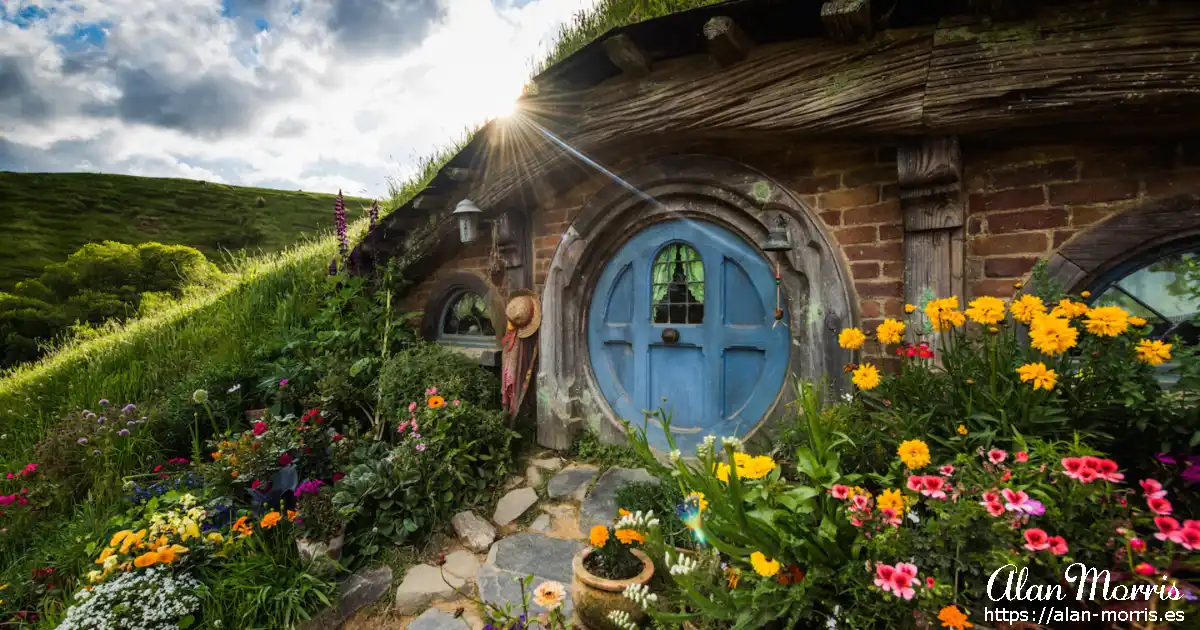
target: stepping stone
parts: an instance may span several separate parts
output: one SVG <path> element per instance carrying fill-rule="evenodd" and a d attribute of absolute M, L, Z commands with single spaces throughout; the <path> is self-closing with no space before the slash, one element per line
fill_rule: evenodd
<path fill-rule="evenodd" d="M 472 630 L 470 625 L 464 618 L 456 618 L 453 614 L 434 608 L 430 608 L 410 623 L 407 630 Z"/>
<path fill-rule="evenodd" d="M 353 574 L 339 586 L 337 603 L 300 626 L 302 630 L 333 630 L 340 627 L 345 621 L 361 608 L 373 603 L 386 594 L 390 587 L 393 575 L 391 567 L 385 566 L 368 569 L 361 569 Z"/>
<path fill-rule="evenodd" d="M 551 519 L 549 515 L 545 513 L 543 513 L 532 522 L 529 528 L 532 531 L 543 533 L 548 533 L 551 529 Z"/>
<path fill-rule="evenodd" d="M 557 457 L 549 457 L 551 458 L 533 459 L 530 463 L 534 466 L 549 471 L 556 471 L 563 467 L 563 460 Z"/>
<path fill-rule="evenodd" d="M 568 497 L 586 488 L 600 471 L 597 467 L 588 465 L 569 466 L 555 474 L 547 486 L 548 497 L 552 499 L 559 499 Z"/>
<path fill-rule="evenodd" d="M 541 469 L 532 465 L 527 468 L 525 478 L 528 486 L 535 488 L 540 486 L 542 482 Z"/>
<path fill-rule="evenodd" d="M 480 597 L 486 602 L 502 606 L 506 601 L 518 606 L 521 601 L 521 590 L 516 580 L 532 575 L 534 579 L 530 586 L 531 590 L 546 581 L 555 581 L 562 584 L 567 594 L 563 607 L 564 614 L 568 619 L 573 611 L 570 593 L 573 557 L 584 546 L 579 542 L 556 539 L 536 533 L 526 532 L 504 538 L 496 542 L 489 553 L 488 560 L 480 570 L 476 579 Z M 530 615 L 548 612 L 530 598 Z"/>
<path fill-rule="evenodd" d="M 520 487 L 525 481 L 523 477 L 514 475 L 507 480 L 504 485 L 504 490 L 506 491 L 514 489 Z"/>
<path fill-rule="evenodd" d="M 503 527 L 518 518 L 537 502 L 538 498 L 536 491 L 532 488 L 522 488 L 508 492 L 498 503 L 492 520 L 499 526 Z"/>
<path fill-rule="evenodd" d="M 579 540 L 584 538 L 584 534 L 580 529 L 578 517 L 578 509 L 570 504 L 543 506 L 543 511 L 550 515 L 552 525 L 549 534 L 554 537 L 570 540 Z"/>
<path fill-rule="evenodd" d="M 447 555 L 445 561 L 444 568 L 446 572 L 468 581 L 475 579 L 481 565 L 475 555 L 468 551 L 464 550 L 459 550 Z"/>
<path fill-rule="evenodd" d="M 481 553 L 489 549 L 496 536 L 495 528 L 483 518 L 470 511 L 463 511 L 452 517 L 451 522 L 460 541 L 470 550 Z"/>
<path fill-rule="evenodd" d="M 586 532 L 596 525 L 611 526 L 617 517 L 618 508 L 616 494 L 618 489 L 631 483 L 648 482 L 658 485 L 659 481 L 644 469 L 609 468 L 599 479 L 587 494 L 580 507 L 581 528 Z"/>
<path fill-rule="evenodd" d="M 434 601 L 443 601 L 457 597 L 456 588 L 461 589 L 467 581 L 447 571 L 443 573 L 438 567 L 421 564 L 409 570 L 401 584 L 397 589 L 395 601 L 397 610 L 402 615 L 414 614 Z"/>

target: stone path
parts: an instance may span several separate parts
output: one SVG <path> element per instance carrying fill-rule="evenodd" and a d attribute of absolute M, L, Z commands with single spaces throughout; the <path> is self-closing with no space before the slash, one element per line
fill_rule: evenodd
<path fill-rule="evenodd" d="M 407 628 L 411 630 L 480 630 L 484 626 L 481 607 L 469 598 L 475 598 L 501 606 L 510 602 L 515 608 L 521 604 L 519 580 L 533 574 L 530 591 L 544 581 L 559 581 L 568 591 L 562 610 L 569 615 L 574 611 L 570 596 L 573 557 L 585 544 L 585 533 L 595 524 L 611 524 L 617 513 L 616 491 L 631 482 L 656 481 L 643 469 L 612 468 L 603 472 L 595 466 L 570 464 L 549 454 L 528 460 L 525 475 L 512 477 L 489 520 L 471 511 L 459 513 L 451 520 L 458 540 L 453 549 L 447 549 L 443 566 L 420 564 L 408 570 L 397 588 L 390 611 L 402 617 L 381 624 L 349 624 L 354 628 Z M 546 611 L 531 600 L 530 613 L 535 615 Z"/>

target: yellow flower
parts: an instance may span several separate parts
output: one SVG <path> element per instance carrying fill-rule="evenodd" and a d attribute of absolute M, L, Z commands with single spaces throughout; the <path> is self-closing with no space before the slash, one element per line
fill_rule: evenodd
<path fill-rule="evenodd" d="M 1071 319 L 1082 316 L 1088 313 L 1089 308 L 1086 304 L 1079 302 L 1074 302 L 1064 297 L 1050 313 L 1051 317 L 1062 317 L 1067 319 Z"/>
<path fill-rule="evenodd" d="M 560 607 L 565 600 L 566 591 L 564 587 L 561 583 L 553 581 L 546 581 L 535 588 L 533 592 L 533 600 L 540 606 L 551 611 Z"/>
<path fill-rule="evenodd" d="M 1068 320 L 1044 315 L 1040 315 L 1035 317 L 1030 328 L 1030 345 L 1045 354 L 1050 355 L 1060 354 L 1077 345 L 1078 331 L 1070 325 Z"/>
<path fill-rule="evenodd" d="M 881 343 L 888 344 L 897 344 L 901 342 L 906 328 L 905 324 L 897 320 L 888 318 L 876 327 L 876 337 Z"/>
<path fill-rule="evenodd" d="M 1136 316 L 1130 316 L 1128 319 L 1129 324 L 1134 327 L 1140 328 L 1146 325 L 1146 319 Z"/>
<path fill-rule="evenodd" d="M 864 390 L 869 390 L 873 389 L 879 385 L 881 381 L 881 376 L 879 371 L 873 364 L 867 363 L 863 363 L 853 372 L 852 381 L 854 385 Z"/>
<path fill-rule="evenodd" d="M 1091 296 L 1091 292 L 1089 291 L 1084 291 L 1080 294 L 1082 298 L 1087 298 Z"/>
<path fill-rule="evenodd" d="M 1116 336 L 1126 331 L 1129 325 L 1127 312 L 1122 308 L 1115 306 L 1104 306 L 1090 309 L 1087 313 L 1087 317 L 1085 321 L 1087 329 L 1090 333 L 1100 336 Z"/>
<path fill-rule="evenodd" d="M 218 532 L 212 532 L 207 535 L 206 539 L 209 543 L 216 544 L 220 544 L 224 542 L 224 537 Z"/>
<path fill-rule="evenodd" d="M 597 525 L 592 527 L 589 533 L 589 541 L 592 546 L 597 547 L 603 547 L 607 542 L 609 538 L 609 533 L 607 527 L 601 525 Z"/>
<path fill-rule="evenodd" d="M 183 532 L 181 535 L 181 540 L 185 541 L 191 538 L 199 538 L 201 535 L 199 528 L 196 522 L 191 519 L 187 519 L 184 524 Z"/>
<path fill-rule="evenodd" d="M 1171 352 L 1172 344 L 1168 344 L 1158 340 L 1151 340 L 1143 339 L 1138 342 L 1136 349 L 1139 360 L 1154 366 L 1160 365 L 1166 361 L 1171 359 Z"/>
<path fill-rule="evenodd" d="M 1035 317 L 1046 313 L 1046 307 L 1042 300 L 1035 295 L 1025 294 L 1016 299 L 1010 304 L 1009 309 L 1015 320 L 1027 324 L 1031 323 Z"/>
<path fill-rule="evenodd" d="M 962 326 L 965 322 L 965 317 L 963 313 L 957 310 L 959 305 L 957 297 L 950 297 L 930 301 L 925 307 L 924 312 L 935 331 L 945 331 L 955 327 Z"/>
<path fill-rule="evenodd" d="M 2 591 L 8 588 L 10 584 L 6 583 L 2 585 L 0 585 L 0 591 Z"/>
<path fill-rule="evenodd" d="M 619 508 L 618 511 L 618 517 L 622 517 L 631 515 L 631 512 L 623 508 Z"/>
<path fill-rule="evenodd" d="M 772 559 L 767 559 L 763 553 L 755 551 L 751 555 L 751 563 L 756 573 L 764 577 L 771 577 L 778 573 L 781 564 L 777 561 Z"/>
<path fill-rule="evenodd" d="M 159 561 L 159 553 L 151 551 L 153 552 L 148 552 L 137 557 L 134 561 L 134 565 L 139 568 L 145 568 L 151 566 Z"/>
<path fill-rule="evenodd" d="M 729 464 L 723 463 L 717 463 L 715 470 L 715 475 L 721 482 L 728 482 L 730 474 L 730 468 Z"/>
<path fill-rule="evenodd" d="M 906 304 L 905 303 L 904 308 L 905 313 L 910 314 L 916 311 L 916 306 L 911 304 Z"/>
<path fill-rule="evenodd" d="M 615 531 L 616 537 L 624 544 L 629 545 L 635 542 L 644 543 L 645 539 L 643 535 L 636 531 L 631 529 L 619 529 Z"/>
<path fill-rule="evenodd" d="M 996 324 L 1004 319 L 1006 310 L 1004 302 L 999 298 L 988 296 L 984 296 L 971 301 L 968 308 L 965 313 L 972 321 L 981 324 Z"/>
<path fill-rule="evenodd" d="M 1043 362 L 1025 364 L 1016 370 L 1020 376 L 1021 382 L 1032 382 L 1034 390 L 1041 389 L 1050 390 L 1054 388 L 1057 380 L 1057 375 L 1055 371 L 1047 369 Z"/>
<path fill-rule="evenodd" d="M 1023 283 L 1019 281 L 1013 284 L 1014 289 L 1018 289 L 1022 288 L 1023 284 Z"/>
<path fill-rule="evenodd" d="M 133 536 L 133 532 L 130 530 L 122 530 L 113 535 L 110 541 L 109 547 L 116 547 L 121 544 L 124 539 L 129 536 Z"/>
<path fill-rule="evenodd" d="M 960 424 L 957 428 L 957 433 L 961 435 L 967 435 L 968 431 L 964 424 Z"/>
<path fill-rule="evenodd" d="M 283 518 L 281 514 L 277 511 L 273 511 L 266 514 L 260 522 L 260 526 L 265 529 L 269 529 L 275 527 Z"/>
<path fill-rule="evenodd" d="M 700 492 L 692 492 L 685 498 L 685 502 L 694 498 L 697 502 L 699 506 L 700 511 L 704 511 L 708 507 L 709 503 L 706 499 L 704 494 Z"/>
<path fill-rule="evenodd" d="M 954 630 L 963 630 L 975 626 L 967 620 L 967 615 L 961 611 L 954 605 L 950 605 L 941 609 L 938 615 L 938 620 L 942 621 L 942 627 Z"/>
<path fill-rule="evenodd" d="M 746 479 L 761 479 L 771 472 L 776 466 L 775 462 L 768 456 L 751 456 L 745 453 L 738 452 L 734 454 L 734 462 L 737 467 L 737 471 L 739 478 Z"/>
<path fill-rule="evenodd" d="M 107 559 L 116 553 L 116 549 L 112 547 L 108 547 L 102 551 L 95 562 L 97 564 L 104 564 Z"/>
<path fill-rule="evenodd" d="M 732 590 L 736 588 L 740 580 L 741 573 L 739 569 L 731 567 L 726 570 L 726 576 L 728 588 Z"/>
<path fill-rule="evenodd" d="M 430 409 L 435 409 L 443 407 L 445 404 L 445 400 L 442 396 L 434 395 L 428 399 L 427 404 Z"/>
<path fill-rule="evenodd" d="M 866 338 L 865 334 L 857 328 L 844 328 L 839 335 L 838 342 L 841 348 L 852 350 L 856 350 L 862 347 L 865 342 Z"/>
<path fill-rule="evenodd" d="M 905 512 L 905 500 L 903 495 L 896 489 L 885 489 L 879 496 L 877 500 L 877 506 L 882 509 L 892 509 L 897 515 L 902 516 Z"/>
<path fill-rule="evenodd" d="M 911 470 L 917 470 L 929 464 L 931 461 L 929 450 L 927 444 L 920 440 L 908 440 L 900 444 L 897 453 L 902 462 Z"/>
<path fill-rule="evenodd" d="M 121 554 L 127 554 L 132 546 L 140 544 L 145 538 L 148 532 L 145 528 L 136 533 L 125 536 L 121 542 L 120 551 Z"/>

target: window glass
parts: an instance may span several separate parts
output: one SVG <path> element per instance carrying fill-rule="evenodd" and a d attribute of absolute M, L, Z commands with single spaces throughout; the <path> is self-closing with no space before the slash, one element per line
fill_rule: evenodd
<path fill-rule="evenodd" d="M 1154 337 L 1170 337 L 1178 335 L 1187 343 L 1196 344 L 1198 340 L 1197 319 L 1200 315 L 1200 246 L 1192 247 L 1163 256 L 1112 280 L 1094 301 L 1094 305 L 1117 305 L 1153 324 Z"/>
<path fill-rule="evenodd" d="M 652 299 L 654 324 L 697 324 L 703 322 L 705 292 L 704 269 L 700 254 L 688 244 L 674 243 L 666 246 L 658 253 L 652 266 Z"/>
<path fill-rule="evenodd" d="M 463 291 L 457 294 L 449 300 L 443 315 L 439 331 L 441 336 L 470 336 L 484 338 L 495 338 L 495 330 L 490 317 L 490 310 L 486 301 L 483 297 L 475 293 Z"/>

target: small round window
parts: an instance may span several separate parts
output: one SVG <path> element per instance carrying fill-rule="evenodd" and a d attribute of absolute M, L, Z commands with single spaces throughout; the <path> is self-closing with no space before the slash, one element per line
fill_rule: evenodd
<path fill-rule="evenodd" d="M 1192 242 L 1140 258 L 1109 275 L 1094 291 L 1093 305 L 1117 305 L 1153 325 L 1153 337 L 1168 338 L 1179 336 L 1186 344 L 1195 345 L 1200 341 L 1200 328 L 1197 321 L 1200 316 L 1200 243 Z"/>
<path fill-rule="evenodd" d="M 447 302 L 439 326 L 439 338 L 466 338 L 482 341 L 493 341 L 496 333 L 490 315 L 490 310 L 486 300 L 478 294 L 470 291 L 461 291 L 452 296 Z"/>
<path fill-rule="evenodd" d="M 688 244 L 674 243 L 662 248 L 657 255 L 652 267 L 652 291 L 653 319 L 655 324 L 698 324 L 703 322 L 705 291 L 704 266 L 699 253 Z"/>

